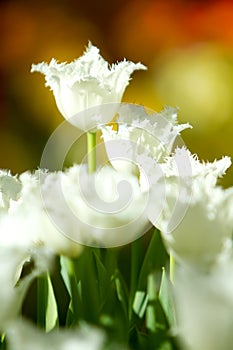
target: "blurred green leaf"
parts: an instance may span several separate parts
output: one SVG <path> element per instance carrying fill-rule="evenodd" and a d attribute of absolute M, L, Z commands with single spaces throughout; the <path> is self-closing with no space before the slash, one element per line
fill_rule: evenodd
<path fill-rule="evenodd" d="M 46 332 L 48 332 L 55 328 L 55 327 L 59 325 L 58 314 L 58 312 L 56 300 L 54 293 L 53 287 L 51 281 L 49 274 L 47 274 L 48 288 L 47 306 L 46 309 L 46 321 L 45 328 Z"/>
<path fill-rule="evenodd" d="M 129 335 L 129 344 L 131 349 L 136 350 L 144 349 L 148 349 L 148 335 L 142 332 L 140 332 L 135 326 L 131 328 Z"/>
<path fill-rule="evenodd" d="M 118 299 L 121 304 L 126 318 L 128 317 L 128 294 L 127 287 L 121 274 L 119 271 L 120 270 L 117 270 L 114 278 L 115 280 L 116 291 Z"/>
<path fill-rule="evenodd" d="M 133 304 L 133 310 L 138 317 L 141 318 L 144 316 L 146 309 L 148 301 L 148 295 L 146 292 L 142 291 L 137 291 L 135 295 L 134 301 Z"/>
<path fill-rule="evenodd" d="M 47 274 L 45 273 L 41 274 L 43 275 L 38 276 L 37 281 L 37 323 L 39 327 L 44 328 L 46 327 L 46 312 L 48 296 L 48 285 Z"/>
<path fill-rule="evenodd" d="M 103 305 L 106 300 L 108 291 L 109 291 L 111 280 L 110 276 L 107 270 L 103 264 L 100 258 L 100 255 L 97 254 L 95 250 L 93 253 L 94 261 L 95 266 L 97 275 L 96 275 L 98 283 L 97 285 L 99 294 L 100 302 L 100 306 Z"/>
<path fill-rule="evenodd" d="M 138 282 L 138 290 L 146 290 L 147 286 L 147 277 L 150 273 L 155 271 L 156 270 L 160 272 L 162 268 L 162 267 L 166 266 L 166 264 L 168 260 L 168 255 L 164 247 L 161 237 L 160 233 L 156 228 L 152 234 L 150 242 L 146 252 L 140 272 Z"/>
<path fill-rule="evenodd" d="M 0 337 L 0 350 L 5 350 L 6 348 L 6 339 L 5 334 L 1 334 Z"/>
<path fill-rule="evenodd" d="M 175 326 L 176 322 L 175 311 L 173 296 L 172 291 L 172 286 L 170 281 L 168 277 L 167 276 L 165 269 L 163 267 L 162 277 L 159 294 L 159 299 L 160 301 L 170 326 Z"/>
<path fill-rule="evenodd" d="M 60 259 L 60 264 L 61 268 L 60 272 L 63 279 L 65 285 L 68 291 L 70 296 L 71 296 L 71 290 L 69 276 L 68 268 L 67 263 L 67 258 L 63 256 L 61 256 Z"/>
<path fill-rule="evenodd" d="M 167 342 L 162 343 L 162 345 L 160 346 L 158 350 L 173 350 L 174 349 L 171 343 L 170 343 L 166 341 Z"/>
<path fill-rule="evenodd" d="M 149 331 L 154 332 L 156 331 L 156 307 L 157 291 L 155 279 L 155 277 L 153 273 L 152 273 L 148 275 L 147 290 L 148 300 L 146 312 L 146 327 Z"/>
<path fill-rule="evenodd" d="M 101 308 L 101 304 L 99 288 L 98 272 L 96 268 L 96 263 L 93 251 L 93 249 L 89 247 L 86 247 L 81 255 L 76 261 L 75 268 L 76 266 L 76 275 L 77 281 L 82 281 L 78 292 L 81 293 L 82 314 L 82 318 L 86 321 L 94 324 L 98 324 L 100 310 Z"/>
<path fill-rule="evenodd" d="M 65 285 L 69 293 L 71 299 L 67 313 L 66 320 L 66 324 L 69 325 L 73 324 L 78 320 L 82 313 L 82 308 L 80 298 L 81 298 L 80 283 L 77 282 L 75 270 L 75 261 L 69 258 L 62 256 L 60 258 L 61 271 L 61 275 L 63 279 Z"/>
<path fill-rule="evenodd" d="M 158 329 L 156 332 L 157 333 L 153 333 L 149 334 L 148 339 L 148 345 L 146 349 L 151 350 L 178 350 L 176 345 L 174 341 L 167 330 Z"/>
<path fill-rule="evenodd" d="M 59 324 L 58 312 L 56 300 L 54 293 L 53 288 L 50 277 L 48 272 L 38 277 L 37 282 L 37 324 L 48 332 Z"/>
<path fill-rule="evenodd" d="M 130 296 L 129 294 L 130 301 L 129 299 L 130 307 L 130 320 L 132 317 L 132 312 L 133 302 L 138 285 L 138 280 L 142 262 L 141 260 L 142 258 L 142 245 L 143 239 L 141 236 L 140 238 L 133 242 L 132 242 L 130 246 L 131 250 L 131 258 L 130 265 L 131 263 L 130 276 Z"/>

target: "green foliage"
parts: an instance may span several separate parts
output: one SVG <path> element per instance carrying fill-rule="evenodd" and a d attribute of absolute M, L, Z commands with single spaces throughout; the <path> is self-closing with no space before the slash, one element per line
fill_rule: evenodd
<path fill-rule="evenodd" d="M 0 350 L 6 350 L 7 346 L 6 348 L 6 338 L 4 334 L 0 334 Z"/>
<path fill-rule="evenodd" d="M 84 323 L 92 324 L 103 329 L 107 334 L 110 343 L 122 344 L 122 348 L 137 350 L 170 350 L 177 349 L 176 341 L 172 335 L 172 330 L 176 323 L 175 313 L 172 290 L 173 286 L 167 273 L 167 267 L 169 263 L 169 258 L 164 247 L 160 234 L 158 230 L 151 230 L 145 235 L 126 247 L 112 249 L 84 247 L 83 252 L 76 260 L 62 256 L 57 263 L 56 277 L 47 275 L 41 276 L 38 280 L 39 312 L 37 316 L 37 322 L 48 331 L 58 326 L 58 322 L 68 328 L 78 326 Z M 62 293 L 66 307 L 59 302 L 62 289 L 64 289 Z M 57 285 L 56 280 L 59 276 L 60 281 Z M 0 349 L 4 349 L 2 342 Z"/>
<path fill-rule="evenodd" d="M 37 323 L 40 327 L 44 328 L 46 332 L 50 331 L 55 328 L 58 324 L 58 317 L 57 304 L 54 293 L 53 288 L 50 277 L 48 273 L 38 276 L 37 283 Z"/>

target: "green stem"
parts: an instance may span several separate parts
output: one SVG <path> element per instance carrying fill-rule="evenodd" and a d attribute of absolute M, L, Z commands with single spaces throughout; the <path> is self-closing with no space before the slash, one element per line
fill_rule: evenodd
<path fill-rule="evenodd" d="M 87 152 L 88 170 L 89 174 L 91 174 L 95 172 L 96 168 L 96 152 L 95 148 L 96 146 L 96 132 L 88 132 L 87 135 Z"/>
<path fill-rule="evenodd" d="M 170 252 L 170 279 L 172 283 L 174 283 L 175 267 L 175 261 L 173 256 Z"/>

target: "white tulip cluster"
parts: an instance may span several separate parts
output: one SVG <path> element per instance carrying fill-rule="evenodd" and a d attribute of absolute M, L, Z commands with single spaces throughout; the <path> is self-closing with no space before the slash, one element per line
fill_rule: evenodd
<path fill-rule="evenodd" d="M 63 350 L 80 349 L 102 349 L 106 336 L 94 328 L 90 332 L 85 329 L 75 334 L 69 331 L 46 336 L 26 323 L 18 323 L 17 315 L 30 282 L 40 273 L 49 269 L 54 254 L 76 257 L 82 253 L 82 245 L 109 247 L 120 246 L 135 240 L 143 234 L 152 226 L 159 228 L 168 252 L 173 255 L 178 266 L 175 278 L 175 291 L 178 320 L 177 331 L 184 349 L 198 350 L 229 349 L 233 347 L 233 339 L 231 334 L 233 297 L 231 243 L 233 223 L 233 189 L 224 190 L 217 185 L 218 178 L 222 177 L 231 163 L 228 156 L 212 163 L 202 163 L 183 146 L 174 148 L 181 132 L 190 124 L 179 125 L 177 119 L 177 109 L 166 108 L 160 113 L 149 113 L 143 106 L 127 105 L 118 106 L 117 129 L 107 124 L 114 117 L 116 110 L 111 111 L 106 118 L 96 119 L 93 125 L 93 116 L 79 122 L 77 113 L 107 103 L 119 103 L 133 71 L 146 68 L 142 64 L 123 61 L 109 68 L 107 62 L 100 56 L 97 48 L 90 44 L 82 57 L 69 64 L 58 63 L 53 58 L 50 64 L 43 63 L 32 66 L 32 71 L 38 71 L 46 75 L 46 85 L 51 87 L 59 110 L 67 120 L 84 130 L 95 127 L 101 131 L 109 162 L 91 175 L 83 164 L 75 165 L 68 169 L 55 172 L 39 170 L 34 173 L 26 172 L 17 177 L 4 170 L 0 171 L 0 281 L 5 287 L 0 289 L 0 328 L 7 334 L 12 349 L 59 349 Z M 33 271 L 24 279 L 19 278 L 25 262 L 32 259 L 36 263 Z M 35 338 L 40 345 L 33 348 Z"/>

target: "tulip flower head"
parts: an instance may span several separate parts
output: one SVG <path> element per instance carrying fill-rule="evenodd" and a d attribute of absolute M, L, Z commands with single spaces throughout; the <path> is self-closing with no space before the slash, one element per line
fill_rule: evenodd
<path fill-rule="evenodd" d="M 31 68 L 31 72 L 39 72 L 45 75 L 46 85 L 50 87 L 54 94 L 57 106 L 63 117 L 76 126 L 83 130 L 94 127 L 96 115 L 80 115 L 76 118 L 72 118 L 79 113 L 89 109 L 89 108 L 111 103 L 118 104 L 121 100 L 126 87 L 129 83 L 130 77 L 135 70 L 146 69 L 144 65 L 140 63 L 134 63 L 130 61 L 124 60 L 109 67 L 108 62 L 103 59 L 99 53 L 98 48 L 89 43 L 86 52 L 79 58 L 70 63 L 58 63 L 54 58 L 48 64 L 44 62 L 37 64 L 33 64 Z M 113 107 L 112 113 L 110 110 L 107 116 L 103 116 L 105 122 L 111 120 L 116 112 Z"/>

